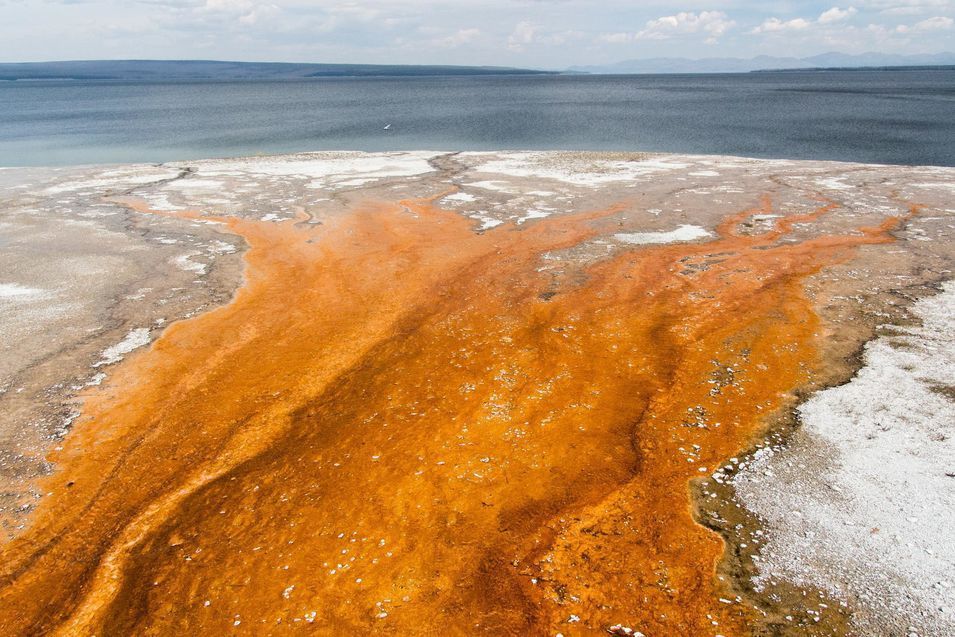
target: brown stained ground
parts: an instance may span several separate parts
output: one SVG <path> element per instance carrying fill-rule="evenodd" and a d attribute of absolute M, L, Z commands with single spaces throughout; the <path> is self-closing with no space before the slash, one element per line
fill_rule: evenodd
<path fill-rule="evenodd" d="M 715 240 L 704 244 L 635 248 L 565 275 L 557 284 L 538 271 L 541 256 L 610 233 L 623 205 L 474 234 L 471 221 L 424 201 L 371 202 L 320 225 L 218 219 L 248 243 L 246 282 L 231 304 L 169 327 L 151 349 L 119 366 L 107 387 L 87 394 L 83 416 L 59 453 L 31 528 L 1 549 L 0 628 L 4 634 L 279 634 L 298 630 L 320 634 L 599 634 L 618 622 L 653 636 L 748 635 L 757 619 L 752 608 L 719 600 L 732 595 L 714 576 L 723 541 L 693 520 L 688 484 L 747 446 L 766 416 L 792 403 L 792 391 L 809 380 L 817 363 L 817 318 L 803 290 L 804 277 L 849 258 L 858 245 L 886 242 L 898 219 L 847 234 L 780 243 L 797 223 L 810 222 L 834 208 L 825 202 L 813 213 L 785 218 L 761 236 L 738 231 L 742 221 L 773 208 L 769 199 L 724 221 Z M 123 203 L 150 213 L 135 199 Z"/>

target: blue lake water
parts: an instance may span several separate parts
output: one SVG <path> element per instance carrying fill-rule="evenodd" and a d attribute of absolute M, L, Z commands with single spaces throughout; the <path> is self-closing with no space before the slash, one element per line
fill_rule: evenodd
<path fill-rule="evenodd" d="M 656 151 L 910 164 L 955 165 L 955 71 L 850 71 L 711 75 L 344 78 L 287 81 L 159 82 L 65 81 L 0 82 L 0 166 L 144 162 L 313 150 L 405 150 L 575 149 Z"/>

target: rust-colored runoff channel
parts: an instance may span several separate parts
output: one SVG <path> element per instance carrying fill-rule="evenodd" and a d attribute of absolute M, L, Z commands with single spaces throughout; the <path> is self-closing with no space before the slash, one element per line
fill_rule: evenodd
<path fill-rule="evenodd" d="M 859 233 L 780 243 L 795 221 L 810 222 L 833 207 L 781 220 L 765 235 L 744 236 L 737 224 L 771 204 L 727 218 L 711 243 L 631 249 L 584 269 L 571 266 L 558 283 L 540 270 L 542 257 L 612 231 L 611 221 L 620 208 L 572 214 L 476 235 L 470 221 L 427 202 L 369 203 L 319 226 L 221 218 L 224 228 L 248 241 L 246 282 L 229 305 L 170 326 L 151 348 L 117 367 L 107 387 L 87 394 L 82 418 L 53 460 L 59 469 L 41 485 L 48 492 L 25 534 L 1 549 L 0 632 L 6 635 L 176 635 L 277 634 L 299 630 L 323 634 L 596 634 L 619 622 L 653 635 L 745 635 L 755 618 L 744 605 L 719 602 L 728 592 L 714 574 L 723 543 L 692 520 L 688 484 L 746 446 L 765 416 L 792 400 L 789 392 L 813 373 L 817 320 L 801 282 L 820 267 L 848 258 L 854 245 L 888 241 L 895 219 Z M 140 201 L 124 203 L 150 213 Z"/>

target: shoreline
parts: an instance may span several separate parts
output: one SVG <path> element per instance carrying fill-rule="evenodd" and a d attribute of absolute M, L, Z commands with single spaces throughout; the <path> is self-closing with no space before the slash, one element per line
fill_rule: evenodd
<path fill-rule="evenodd" d="M 573 154 L 615 156 L 641 156 L 681 158 L 691 161 L 740 161 L 766 163 L 774 162 L 830 165 L 834 168 L 862 167 L 949 171 L 955 168 L 955 164 L 880 163 L 846 159 L 810 159 L 778 156 L 768 157 L 714 153 L 689 153 L 632 149 L 604 150 L 596 148 L 562 149 L 516 148 L 501 150 L 461 150 L 450 148 L 400 148 L 370 151 L 344 147 L 315 150 L 307 150 L 284 152 L 264 152 L 251 154 L 197 156 L 159 161 L 108 162 L 83 164 L 1 165 L 0 170 L 47 171 L 98 170 L 138 167 L 157 167 L 250 160 L 290 160 L 334 155 L 377 156 L 402 155 L 418 153 L 437 156 L 463 154 L 474 156 L 484 155 Z"/>

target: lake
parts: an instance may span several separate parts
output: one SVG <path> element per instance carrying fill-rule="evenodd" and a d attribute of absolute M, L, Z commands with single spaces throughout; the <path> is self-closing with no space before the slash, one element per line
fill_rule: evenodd
<path fill-rule="evenodd" d="M 0 82 L 0 166 L 147 162 L 315 150 L 448 150 L 549 149 L 653 151 L 908 164 L 955 165 L 955 71 L 851 71 L 724 74 L 718 75 L 339 78 L 282 81 L 162 82 L 92 81 Z"/>

